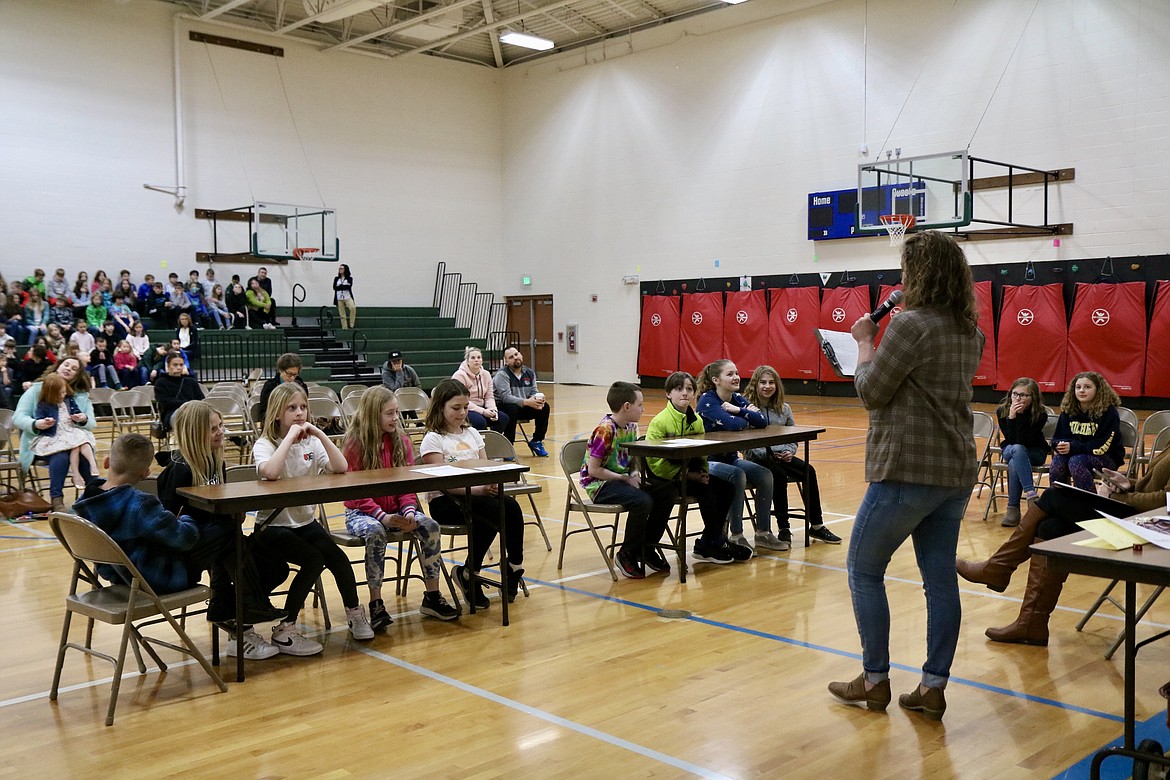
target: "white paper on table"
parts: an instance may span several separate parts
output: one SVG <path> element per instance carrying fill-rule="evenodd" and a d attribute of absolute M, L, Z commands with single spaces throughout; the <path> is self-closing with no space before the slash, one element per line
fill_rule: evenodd
<path fill-rule="evenodd" d="M 435 476 L 454 476 L 467 473 L 465 469 L 447 465 L 439 465 L 419 468 L 416 468 L 415 471 Z"/>
<path fill-rule="evenodd" d="M 670 439 L 654 440 L 653 443 L 663 446 L 680 447 L 697 446 L 711 443 L 708 440 L 681 438 L 672 438 Z"/>
<path fill-rule="evenodd" d="M 1146 541 L 1164 549 L 1170 549 L 1170 517 L 1161 516 L 1143 519 L 1141 523 L 1130 520 L 1113 517 L 1104 513 L 1100 512 L 1104 517 L 1121 527 L 1140 537 Z M 1160 523 L 1168 530 L 1162 530 L 1156 527 L 1152 527 L 1142 523 Z"/>
<path fill-rule="evenodd" d="M 482 472 L 488 472 L 506 470 L 513 470 L 517 465 L 513 463 L 503 463 L 496 465 L 475 467 L 474 470 Z"/>

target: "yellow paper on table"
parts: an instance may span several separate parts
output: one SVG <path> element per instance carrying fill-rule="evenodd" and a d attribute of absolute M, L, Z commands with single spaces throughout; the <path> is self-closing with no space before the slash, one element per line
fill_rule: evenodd
<path fill-rule="evenodd" d="M 1095 538 L 1075 543 L 1079 545 L 1103 549 L 1118 550 L 1130 548 L 1137 544 L 1142 544 L 1146 541 L 1139 536 L 1119 526 L 1107 519 L 1099 518 L 1076 523 L 1077 525 L 1093 534 Z"/>

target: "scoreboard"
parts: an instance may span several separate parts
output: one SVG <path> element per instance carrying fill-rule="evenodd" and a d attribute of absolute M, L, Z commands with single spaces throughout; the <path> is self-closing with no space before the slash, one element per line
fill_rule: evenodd
<path fill-rule="evenodd" d="M 869 225 L 878 224 L 880 214 L 901 213 L 913 213 L 920 223 L 926 219 L 926 185 L 921 180 L 902 184 L 888 184 L 864 188 L 859 209 L 857 188 L 812 193 L 808 195 L 808 240 L 826 240 L 869 236 L 876 235 L 874 230 L 859 231 L 858 226 L 859 213 L 863 218 L 863 223 Z"/>

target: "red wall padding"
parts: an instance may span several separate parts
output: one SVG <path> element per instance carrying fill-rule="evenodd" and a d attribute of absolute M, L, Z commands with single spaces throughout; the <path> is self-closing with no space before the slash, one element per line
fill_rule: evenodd
<path fill-rule="evenodd" d="M 705 365 L 723 357 L 723 292 L 708 293 L 683 293 L 682 306 L 680 322 L 679 369 L 697 375 Z"/>
<path fill-rule="evenodd" d="M 1043 392 L 1063 392 L 1067 385 L 1064 381 L 1067 352 L 1067 324 L 1061 284 L 1048 285 L 1004 286 L 998 331 L 997 358 L 998 369 L 997 388 L 1006 391 L 1017 378 L 1026 376 L 1035 379 Z"/>
<path fill-rule="evenodd" d="M 772 289 L 768 333 L 768 363 L 776 369 L 782 379 L 816 380 L 822 353 L 814 333 L 820 313 L 820 287 L 789 287 Z"/>
<path fill-rule="evenodd" d="M 992 281 L 975 282 L 974 287 L 978 317 L 978 326 L 985 336 L 985 344 L 980 363 L 972 381 L 972 386 L 994 386 L 997 382 L 996 337 L 992 295 Z"/>
<path fill-rule="evenodd" d="M 734 362 L 743 377 L 749 377 L 752 371 L 767 360 L 768 329 L 768 317 L 765 290 L 727 292 L 724 310 L 724 342 L 723 355 Z"/>
<path fill-rule="evenodd" d="M 1141 396 L 1146 347 L 1145 282 L 1116 283 L 1077 283 L 1068 336 L 1069 343 L 1065 380 L 1066 387 L 1075 374 L 1084 371 L 1095 371 L 1103 375 L 1119 396 Z"/>
<path fill-rule="evenodd" d="M 1150 320 L 1148 344 L 1160 346 L 1149 351 L 1146 356 L 1145 365 L 1144 392 L 1145 396 L 1170 397 L 1170 351 L 1164 347 L 1170 343 L 1170 281 L 1157 281 L 1153 312 Z"/>
<path fill-rule="evenodd" d="M 880 343 L 881 339 L 884 335 L 886 329 L 893 318 L 903 310 L 900 304 L 891 310 L 890 314 L 883 318 L 879 324 L 878 334 L 875 338 L 875 349 Z M 879 286 L 878 298 L 875 307 L 884 303 L 891 293 L 895 290 L 902 290 L 902 284 L 894 286 L 883 284 Z"/>
<path fill-rule="evenodd" d="M 820 308 L 819 323 L 817 327 L 823 330 L 831 330 L 849 332 L 853 325 L 862 315 L 870 312 L 870 299 L 868 285 L 858 287 L 840 287 L 824 290 Z M 822 353 L 818 356 L 819 379 L 824 382 L 836 382 L 853 381 L 838 377 Z"/>
<path fill-rule="evenodd" d="M 638 363 L 638 374 L 642 376 L 658 376 L 665 377 L 678 369 L 680 300 L 677 296 L 647 296 L 642 297 L 642 311 Z"/>

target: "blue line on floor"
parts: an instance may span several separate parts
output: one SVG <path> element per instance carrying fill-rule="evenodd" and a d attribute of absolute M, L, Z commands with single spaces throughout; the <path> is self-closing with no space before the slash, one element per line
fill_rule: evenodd
<path fill-rule="evenodd" d="M 1087 708 L 958 677 L 950 677 L 950 684 L 959 684 L 1032 702 L 1092 716 L 1115 722 L 1124 722 L 1123 716 Z M 692 615 L 687 620 L 752 636 L 860 661 L 860 654 L 794 639 Z M 661 607 L 644 604 L 568 586 L 559 583 L 542 581 L 529 578 L 529 581 L 568 592 L 657 613 Z M 920 669 L 899 664 L 891 664 L 891 668 L 918 674 Z"/>

